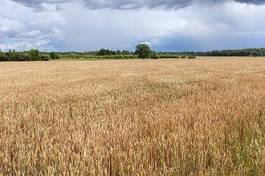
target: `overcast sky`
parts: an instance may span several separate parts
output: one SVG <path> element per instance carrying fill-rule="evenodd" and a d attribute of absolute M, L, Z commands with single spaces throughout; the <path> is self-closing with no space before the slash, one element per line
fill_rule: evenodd
<path fill-rule="evenodd" d="M 133 50 L 136 44 L 144 42 L 150 44 L 152 48 L 158 51 L 180 51 L 189 50 L 202 51 L 215 49 L 265 47 L 265 0 L 153 0 L 0 0 L 0 49 L 5 50 L 9 49 L 24 50 L 32 48 L 37 48 L 42 50 L 65 51 L 83 51 L 96 50 L 102 48 Z"/>

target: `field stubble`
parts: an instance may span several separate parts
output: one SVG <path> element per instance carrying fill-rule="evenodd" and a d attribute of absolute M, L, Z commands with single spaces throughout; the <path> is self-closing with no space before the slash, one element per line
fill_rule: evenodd
<path fill-rule="evenodd" d="M 265 61 L 261 58 L 242 58 L 234 59 L 166 60 L 70 62 L 72 61 L 57 62 L 0 63 L 0 175 L 141 175 L 263 175 L 265 171 Z"/>

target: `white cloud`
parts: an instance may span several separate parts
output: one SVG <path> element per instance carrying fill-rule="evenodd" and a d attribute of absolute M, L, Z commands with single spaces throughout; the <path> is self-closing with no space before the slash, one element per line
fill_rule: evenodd
<path fill-rule="evenodd" d="M 116 49 L 132 49 L 137 42 L 142 41 L 148 41 L 152 43 L 158 43 L 163 37 L 168 36 L 184 29 L 188 22 L 183 17 L 178 17 L 176 11 L 168 11 L 160 9 L 146 9 L 146 8 L 130 10 L 113 10 L 109 9 L 93 10 L 88 10 L 78 3 L 68 3 L 61 7 L 63 7 L 61 11 L 65 19 L 67 19 L 65 23 L 61 28 L 64 34 L 65 38 L 63 45 L 67 50 L 86 50 L 97 49 L 102 47 L 106 47 Z"/>
<path fill-rule="evenodd" d="M 16 34 L 24 30 L 25 29 L 25 25 L 21 22 L 16 20 L 12 20 L 7 18 L 4 18 L 0 16 L 0 35 L 2 38 L 12 36 L 16 36 Z"/>
<path fill-rule="evenodd" d="M 42 49 L 52 49 L 52 43 L 63 39 L 63 34 L 57 26 L 63 24 L 64 20 L 61 15 L 61 14 L 56 8 L 54 4 L 48 4 L 43 6 L 43 11 L 36 11 L 36 10 L 8 0 L 2 0 L 0 10 L 0 40 L 1 48 L 6 50 L 7 48 L 21 50 L 28 49 L 31 47 Z"/>
<path fill-rule="evenodd" d="M 10 44 L 0 44 L 0 50 L 4 51 L 13 50 L 13 49 L 18 50 L 28 50 L 34 48 L 35 48 L 37 47 L 31 44 L 32 43 L 22 42 L 16 42 L 18 43 Z"/>
<path fill-rule="evenodd" d="M 224 47 L 225 45 L 239 48 L 243 46 L 254 47 L 258 44 L 262 44 L 261 39 L 265 39 L 265 24 L 262 22 L 265 17 L 265 5 L 254 5 L 264 1 L 255 1 L 251 4 L 241 3 L 230 0 L 220 0 L 216 1 L 212 0 L 193 0 L 190 6 L 191 0 L 185 0 L 177 1 L 173 0 L 137 1 L 128 0 L 122 1 L 88 1 L 78 0 L 74 1 L 70 0 L 22 0 L 17 3 L 10 0 L 1 0 L 0 15 L 0 45 L 2 49 L 10 47 L 20 49 L 34 47 L 47 50 L 94 50 L 102 47 L 116 49 L 133 49 L 136 44 L 144 41 L 149 43 L 154 47 L 163 45 L 167 40 L 175 42 L 168 42 L 171 46 L 183 43 L 189 43 L 199 42 L 203 49 L 211 49 L 215 47 Z M 167 6 L 179 4 L 184 8 L 163 8 L 163 2 L 166 2 Z M 252 37 L 256 39 L 243 45 L 242 41 Z M 242 0 L 239 2 L 251 2 Z M 84 6 L 87 5 L 92 8 Z"/>

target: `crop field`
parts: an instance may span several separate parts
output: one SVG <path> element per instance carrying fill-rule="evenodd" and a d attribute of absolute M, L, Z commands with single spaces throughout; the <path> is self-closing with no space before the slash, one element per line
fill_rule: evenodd
<path fill-rule="evenodd" d="M 94 61 L 11 62 L 0 63 L 0 175 L 68 175 L 123 176 L 194 175 L 265 175 L 265 58 L 244 58 L 221 58 L 181 59 Z"/>

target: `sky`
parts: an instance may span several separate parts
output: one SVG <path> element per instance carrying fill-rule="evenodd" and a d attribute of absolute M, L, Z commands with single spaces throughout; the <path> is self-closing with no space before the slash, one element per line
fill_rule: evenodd
<path fill-rule="evenodd" d="M 20 50 L 26 50 L 35 48 L 46 51 L 88 51 L 97 50 L 101 48 L 107 48 L 115 50 L 134 50 L 136 44 L 141 43 L 148 43 L 155 51 L 203 51 L 219 49 L 256 48 L 265 47 L 265 0 L 152 0 L 0 0 L 0 49 L 3 51 L 11 49 Z"/>

